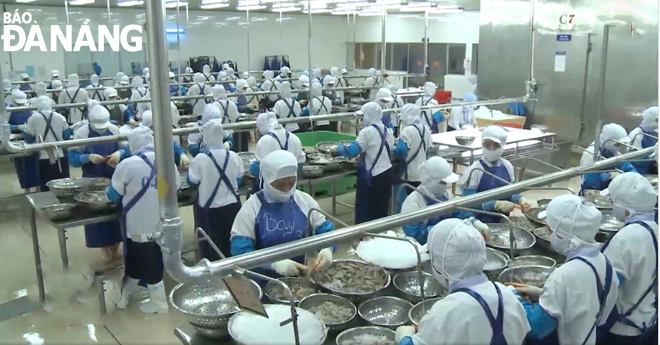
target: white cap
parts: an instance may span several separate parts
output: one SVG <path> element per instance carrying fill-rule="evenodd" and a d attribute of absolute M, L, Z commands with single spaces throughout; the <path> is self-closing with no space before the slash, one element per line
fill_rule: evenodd
<path fill-rule="evenodd" d="M 175 78 L 175 75 L 171 70 L 168 74 L 168 75 L 170 79 Z"/>
<path fill-rule="evenodd" d="M 328 85 L 330 84 L 334 84 L 333 85 L 336 83 L 336 78 L 330 75 L 326 75 L 323 80 L 323 84 L 326 86 L 332 87 L 332 85 Z"/>
<path fill-rule="evenodd" d="M 601 195 L 610 197 L 614 203 L 623 207 L 632 214 L 647 214 L 653 212 L 658 200 L 658 195 L 651 183 L 643 176 L 635 172 L 626 172 L 614 178 L 609 185 L 609 187 L 601 192 Z"/>
<path fill-rule="evenodd" d="M 212 119 L 203 125 L 202 129 L 202 133 L 205 143 L 208 148 L 218 149 L 222 149 L 224 140 L 226 134 L 223 128 L 222 119 Z"/>
<path fill-rule="evenodd" d="M 90 109 L 89 114 L 89 121 L 92 126 L 96 129 L 106 129 L 111 125 L 110 120 L 110 116 L 108 111 L 105 107 L 99 106 L 95 106 Z"/>
<path fill-rule="evenodd" d="M 40 112 L 52 110 L 52 104 L 53 100 L 47 96 L 43 95 L 38 97 L 37 98 L 37 103 L 38 111 L 42 111 Z"/>
<path fill-rule="evenodd" d="M 78 87 L 79 85 L 79 78 L 78 74 L 70 74 L 67 79 L 68 86 L 71 87 Z"/>
<path fill-rule="evenodd" d="M 15 103 L 19 105 L 22 105 L 27 103 L 27 98 L 26 94 L 22 91 L 17 89 L 13 89 L 11 93 L 12 98 Z"/>
<path fill-rule="evenodd" d="M 291 152 L 284 150 L 278 150 L 270 153 L 266 157 L 260 164 L 260 174 L 266 184 L 269 184 L 279 179 L 297 176 L 298 162 L 295 156 Z"/>
<path fill-rule="evenodd" d="M 619 151 L 617 147 L 619 144 L 613 141 L 617 141 L 626 144 L 630 144 L 630 139 L 625 129 L 621 125 L 613 123 L 611 123 L 603 126 L 600 137 L 600 144 L 606 149 L 615 152 Z"/>
<path fill-rule="evenodd" d="M 291 84 L 287 81 L 283 81 L 285 82 L 280 83 L 278 87 L 279 94 L 281 98 L 286 99 L 292 98 L 291 93 Z"/>
<path fill-rule="evenodd" d="M 278 124 L 277 119 L 277 115 L 271 111 L 267 113 L 262 113 L 257 116 L 256 122 L 257 128 L 262 135 L 264 135 L 269 132 L 272 127 Z"/>
<path fill-rule="evenodd" d="M 310 88 L 310 93 L 311 97 L 321 97 L 322 95 L 322 85 L 315 80 L 312 84 Z"/>
<path fill-rule="evenodd" d="M 376 95 L 376 101 L 379 101 L 384 100 L 387 102 L 391 102 L 393 99 L 391 91 L 389 88 L 384 87 L 379 89 Z"/>
<path fill-rule="evenodd" d="M 127 136 L 129 148 L 132 153 L 136 154 L 142 149 L 146 147 L 154 145 L 154 141 L 153 132 L 146 126 L 139 126 L 131 131 Z"/>
<path fill-rule="evenodd" d="M 147 127 L 151 127 L 153 123 L 153 115 L 151 110 L 146 110 L 142 113 L 141 120 L 142 125 Z"/>
<path fill-rule="evenodd" d="M 409 125 L 413 124 L 416 121 L 421 121 L 421 108 L 413 103 L 406 103 L 400 110 L 401 114 L 400 117 L 404 124 Z"/>
<path fill-rule="evenodd" d="M 239 91 L 240 90 L 244 88 L 248 88 L 249 86 L 247 80 L 243 79 L 238 79 L 236 82 L 236 87 Z"/>
<path fill-rule="evenodd" d="M 104 90 L 104 97 L 107 99 L 118 95 L 118 93 L 116 89 L 112 87 L 106 87 Z"/>
<path fill-rule="evenodd" d="M 51 87 L 54 89 L 62 89 L 62 81 L 58 79 L 57 80 L 53 80 L 51 83 Z"/>
<path fill-rule="evenodd" d="M 571 194 L 557 196 L 549 203 L 546 212 L 546 221 L 548 225 L 553 231 L 568 237 L 574 237 L 582 241 L 589 243 L 595 243 L 594 238 L 600 227 L 602 216 L 601 212 L 591 203 L 584 201 L 579 197 Z"/>
<path fill-rule="evenodd" d="M 59 77 L 59 71 L 57 70 L 52 70 L 51 72 L 51 76 L 54 77 Z"/>
<path fill-rule="evenodd" d="M 360 111 L 363 115 L 364 126 L 366 127 L 379 122 L 382 120 L 382 109 L 380 105 L 374 102 L 369 102 L 361 106 Z M 312 88 L 315 86 L 313 84 Z"/>
<path fill-rule="evenodd" d="M 437 86 L 434 83 L 430 82 L 426 82 L 423 87 L 425 95 L 429 96 L 433 96 L 434 95 L 436 90 L 437 90 Z"/>
<path fill-rule="evenodd" d="M 309 87 L 309 77 L 305 75 L 300 75 L 298 79 L 298 87 Z"/>
<path fill-rule="evenodd" d="M 431 264 L 434 272 L 434 276 L 443 275 L 451 281 L 455 281 L 477 275 L 482 273 L 487 261 L 485 242 L 481 233 L 472 226 L 461 220 L 453 218 L 444 220 L 434 226 L 430 231 L 428 237 L 428 248 L 431 259 Z M 437 277 L 437 281 L 442 281 L 442 277 Z"/>
<path fill-rule="evenodd" d="M 225 86 L 218 85 L 214 85 L 211 90 L 212 90 L 213 97 L 216 99 L 227 99 L 226 91 L 224 87 Z"/>
<path fill-rule="evenodd" d="M 647 131 L 649 129 L 653 130 L 658 128 L 658 108 L 659 107 L 655 106 L 647 109 L 642 113 L 642 120 L 641 125 L 645 127 L 646 127 Z"/>
<path fill-rule="evenodd" d="M 193 75 L 193 81 L 196 83 L 203 83 L 206 79 L 204 75 L 204 74 L 198 72 Z"/>
<path fill-rule="evenodd" d="M 496 125 L 492 125 L 485 128 L 482 133 L 482 145 L 485 140 L 490 140 L 500 144 L 501 148 L 505 146 L 508 135 L 508 133 L 503 127 Z"/>
<path fill-rule="evenodd" d="M 26 73 L 21 73 L 21 77 L 22 79 L 29 78 L 29 75 Z"/>
<path fill-rule="evenodd" d="M 443 158 L 435 156 L 428 159 L 423 165 L 421 171 L 421 177 L 422 183 L 426 182 L 431 183 L 438 183 L 441 181 L 450 184 L 454 183 L 459 180 L 460 176 L 453 172 L 451 167 L 447 161 Z"/>
<path fill-rule="evenodd" d="M 265 72 L 264 70 L 262 74 L 265 79 L 272 79 L 274 75 L 274 72 L 269 70 L 266 70 Z"/>
<path fill-rule="evenodd" d="M 201 119 L 203 125 L 212 119 L 220 119 L 222 116 L 219 108 L 215 105 L 211 103 L 209 103 L 204 106 Z"/>

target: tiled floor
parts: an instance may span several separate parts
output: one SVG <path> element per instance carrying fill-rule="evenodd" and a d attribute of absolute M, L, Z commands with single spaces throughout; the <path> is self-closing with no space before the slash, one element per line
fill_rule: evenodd
<path fill-rule="evenodd" d="M 113 303 L 107 298 L 108 315 L 99 315 L 99 305 L 95 286 L 90 286 L 85 276 L 101 265 L 97 251 L 85 248 L 83 228 L 78 228 L 67 231 L 69 256 L 71 268 L 65 273 L 62 268 L 56 230 L 40 220 L 38 224 L 41 255 L 46 282 L 48 303 L 43 309 L 9 319 L 0 322 L 0 344 L 89 344 L 93 343 L 108 344 L 180 344 L 173 334 L 173 328 L 186 322 L 184 316 L 171 308 L 168 315 L 147 316 L 141 313 L 137 307 L 138 299 L 134 299 L 127 310 L 115 310 Z M 0 252 L 2 256 L 0 263 L 0 304 L 27 294 L 33 300 L 38 301 L 34 260 L 26 201 L 21 197 L 13 197 L 0 202 Z M 3 160 L 0 164 L 0 195 L 5 196 L 21 193 L 10 162 Z M 180 210 L 185 226 L 185 243 L 192 245 L 192 209 L 188 207 Z M 352 224 L 353 214 L 350 208 L 338 205 L 337 210 L 342 220 Z M 533 199 L 557 195 L 563 192 L 532 191 L 525 194 Z M 121 271 L 116 269 L 106 274 L 111 283 L 106 288 L 112 291 L 112 283 L 120 279 Z M 340 201 L 354 204 L 354 193 L 339 196 Z M 330 199 L 321 199 L 320 204 L 325 210 L 330 210 Z M 577 188 L 577 179 L 558 184 Z M 166 277 L 166 287 L 168 291 L 174 286 L 175 282 Z M 340 251 L 342 256 L 347 255 L 345 244 Z M 113 292 L 108 291 L 107 297 Z M 74 174 L 80 173 L 74 169 Z"/>

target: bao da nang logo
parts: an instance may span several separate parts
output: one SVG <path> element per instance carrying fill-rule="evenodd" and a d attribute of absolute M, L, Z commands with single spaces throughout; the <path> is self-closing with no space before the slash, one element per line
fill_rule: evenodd
<path fill-rule="evenodd" d="M 0 37 L 3 42 L 4 51 L 10 52 L 15 51 L 30 51 L 34 48 L 44 52 L 58 50 L 58 45 L 62 46 L 64 51 L 80 51 L 80 47 L 88 47 L 92 51 L 104 51 L 107 42 L 112 51 L 120 51 L 120 45 L 123 50 L 131 52 L 142 51 L 142 27 L 138 25 L 128 25 L 120 29 L 119 25 L 108 26 L 104 25 L 96 26 L 96 37 L 92 32 L 87 20 L 78 28 L 74 38 L 73 27 L 69 25 L 60 26 L 51 24 L 49 40 L 45 41 L 41 31 L 42 27 L 38 25 L 30 25 L 26 36 L 27 25 L 32 23 L 32 15 L 28 12 L 21 13 L 17 12 L 3 12 L 4 30 Z M 138 34 L 128 35 L 135 30 Z M 15 24 L 23 24 L 24 26 L 20 26 Z"/>

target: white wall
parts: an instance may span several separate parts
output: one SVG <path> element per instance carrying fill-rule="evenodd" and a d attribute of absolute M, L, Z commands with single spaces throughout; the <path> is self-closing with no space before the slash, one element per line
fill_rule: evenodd
<path fill-rule="evenodd" d="M 428 32 L 429 42 L 434 43 L 479 43 L 479 13 L 465 13 L 438 15 L 430 15 Z M 422 43 L 424 36 L 424 17 L 420 15 L 414 18 L 410 15 L 393 14 L 386 17 L 386 42 L 391 43 Z M 380 43 L 382 39 L 382 19 L 379 15 L 369 17 L 358 17 L 356 42 L 375 42 Z"/>

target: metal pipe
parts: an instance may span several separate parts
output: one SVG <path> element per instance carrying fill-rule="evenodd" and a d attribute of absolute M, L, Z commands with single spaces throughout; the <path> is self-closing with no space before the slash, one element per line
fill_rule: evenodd
<path fill-rule="evenodd" d="M 347 32 L 346 51 L 346 63 L 345 65 L 348 69 L 349 62 L 349 58 L 350 38 L 350 14 L 347 14 Z"/>
<path fill-rule="evenodd" d="M 535 13 L 535 4 L 536 0 L 530 0 L 530 23 L 529 27 L 530 33 L 530 50 L 529 57 L 530 71 L 530 75 L 529 79 L 530 81 L 534 79 L 534 60 L 533 62 L 535 51 L 535 32 L 534 27 Z"/>
<path fill-rule="evenodd" d="M 428 81 L 428 79 L 429 75 L 426 74 L 430 71 L 428 63 L 428 33 L 429 21 L 428 10 L 425 10 L 424 15 L 424 76 L 426 76 Z"/>
<path fill-rule="evenodd" d="M 598 119 L 596 127 L 596 132 L 594 144 L 594 154 L 597 160 L 599 155 L 600 149 L 600 144 L 599 140 L 601 133 L 604 114 L 605 92 L 605 88 L 607 61 L 607 57 L 609 41 L 609 34 L 611 25 L 606 24 L 604 25 L 603 40 L 603 44 L 601 57 L 600 76 L 599 96 L 598 115 Z"/>
<path fill-rule="evenodd" d="M 528 157 L 523 164 L 520 170 L 518 181 L 522 181 L 524 176 L 524 173 L 526 169 L 526 167 L 529 161 L 532 160 L 542 164 L 550 167 L 558 171 L 564 170 L 563 169 L 546 162 L 543 161 L 532 157 Z"/>
<path fill-rule="evenodd" d="M 618 144 L 629 148 L 630 149 L 637 150 L 637 148 L 633 146 L 623 142 L 619 140 L 611 139 L 607 139 L 602 145 L 604 146 L 609 142 L 611 141 Z M 599 150 L 595 156 L 595 158 L 597 161 L 600 157 L 600 152 Z"/>
<path fill-rule="evenodd" d="M 358 239 L 368 232 L 382 232 L 401 226 L 450 212 L 458 207 L 467 207 L 491 200 L 523 190 L 528 187 L 552 183 L 595 170 L 601 169 L 627 159 L 632 159 L 650 154 L 654 151 L 653 147 L 628 153 L 586 166 L 572 168 L 505 186 L 438 204 L 413 212 L 386 217 L 308 238 L 263 249 L 218 261 L 212 263 L 212 273 L 220 275 L 231 274 L 236 267 L 250 268 L 257 267 L 269 263 L 301 255 L 309 251 L 325 248 L 341 242 Z M 200 267 L 189 267 L 192 276 L 185 277 L 186 281 L 194 280 L 204 269 Z"/>
<path fill-rule="evenodd" d="M 381 26 L 382 24 L 381 31 L 381 61 L 380 70 L 385 72 L 386 68 L 385 69 L 386 61 L 386 17 L 387 13 L 386 8 L 386 4 L 387 3 L 383 2 L 382 7 L 382 21 Z M 381 75 L 384 80 L 384 72 L 381 72 Z"/>
<path fill-rule="evenodd" d="M 658 138 L 658 137 L 648 134 L 644 132 L 639 132 L 632 138 L 631 143 L 634 143 L 637 137 L 640 135 L 646 136 L 656 140 L 657 142 Z"/>
<path fill-rule="evenodd" d="M 356 23 L 356 17 L 357 17 L 356 13 L 353 13 L 353 69 L 356 69 L 355 53 L 356 37 L 357 28 Z M 344 76 L 345 79 L 348 79 L 347 76 Z M 348 64 L 346 67 L 348 68 Z"/>
<path fill-rule="evenodd" d="M 576 195 L 576 193 L 571 189 L 567 187 L 527 187 L 529 188 L 525 188 L 525 190 L 562 190 L 567 191 L 574 195 Z"/>
<path fill-rule="evenodd" d="M 310 81 L 311 81 L 313 73 L 312 72 L 313 68 L 312 55 L 312 5 L 311 7 L 312 1 L 310 0 L 307 1 L 308 7 L 308 61 L 308 68 L 309 68 L 308 72 L 310 77 Z"/>
<path fill-rule="evenodd" d="M 470 185 L 471 177 L 472 177 L 474 172 L 477 171 L 481 171 L 481 172 L 486 174 L 499 180 L 507 184 L 511 184 L 511 182 L 505 180 L 495 175 L 480 168 L 474 168 L 470 173 L 466 182 L 465 187 L 466 189 Z"/>
<path fill-rule="evenodd" d="M 247 36 L 247 68 L 249 71 L 250 67 L 250 23 L 249 10 L 246 10 L 247 32 L 246 30 Z"/>

